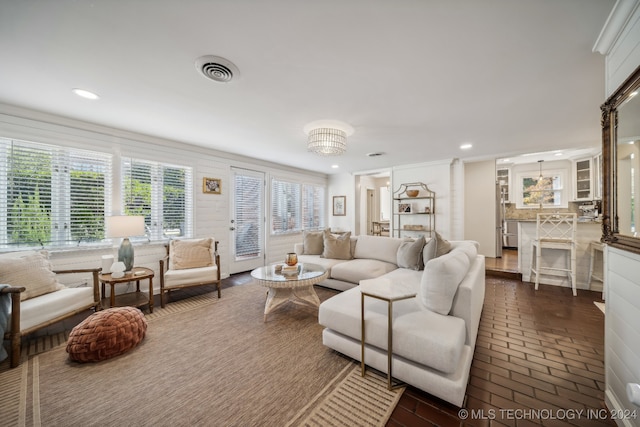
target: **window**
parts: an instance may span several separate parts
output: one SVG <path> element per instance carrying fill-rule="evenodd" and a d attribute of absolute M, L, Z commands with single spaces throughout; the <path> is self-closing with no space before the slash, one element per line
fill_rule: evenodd
<path fill-rule="evenodd" d="M 299 232 L 303 229 L 316 229 L 323 228 L 325 223 L 325 188 L 321 186 L 309 184 L 302 184 L 274 179 L 272 181 L 272 217 L 271 215 L 272 226 L 271 230 L 272 234 L 277 234 L 289 232 Z"/>
<path fill-rule="evenodd" d="M 568 205 L 564 191 L 565 171 L 544 171 L 542 175 L 522 174 L 518 174 L 519 190 L 516 206 L 518 208 L 566 208 Z"/>
<path fill-rule="evenodd" d="M 282 181 L 273 178 L 272 183 L 272 216 L 271 220 L 272 224 L 272 234 L 301 231 L 301 211 L 300 207 L 301 185 L 297 183 Z"/>
<path fill-rule="evenodd" d="M 188 167 L 176 166 L 135 159 L 123 159 L 122 172 L 122 199 L 123 213 L 129 215 L 141 215 L 145 217 L 146 237 L 152 240 L 159 240 L 171 237 L 190 237 L 192 233 L 192 169 Z"/>
<path fill-rule="evenodd" d="M 0 229 L 0 246 L 5 248 L 40 247 L 57 247 L 67 245 L 101 241 L 104 237 L 104 213 L 110 211 L 111 189 L 111 156 L 103 153 L 44 144 L 0 138 Z"/>
<path fill-rule="evenodd" d="M 319 229 L 324 227 L 325 209 L 324 202 L 325 198 L 324 193 L 324 187 L 306 184 L 303 187 L 303 209 L 302 213 L 303 221 L 303 228 L 307 230 L 312 229 Z"/>

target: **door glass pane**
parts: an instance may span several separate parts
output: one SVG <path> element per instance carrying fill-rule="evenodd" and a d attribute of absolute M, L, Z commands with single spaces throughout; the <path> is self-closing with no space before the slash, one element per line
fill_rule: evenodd
<path fill-rule="evenodd" d="M 262 194 L 263 178 L 240 172 L 236 172 L 234 178 L 235 243 L 235 250 L 236 260 L 241 259 L 253 258 L 261 256 L 262 216 Z"/>

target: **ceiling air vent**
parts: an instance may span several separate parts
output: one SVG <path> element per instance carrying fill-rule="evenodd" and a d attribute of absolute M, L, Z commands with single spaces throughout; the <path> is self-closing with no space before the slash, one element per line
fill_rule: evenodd
<path fill-rule="evenodd" d="M 217 82 L 226 83 L 239 76 L 239 70 L 233 63 L 221 57 L 210 55 L 204 56 L 197 59 L 195 64 L 197 69 L 204 77 Z"/>
<path fill-rule="evenodd" d="M 369 157 L 376 157 L 381 156 L 385 153 L 381 152 L 374 152 L 370 153 L 365 154 Z"/>

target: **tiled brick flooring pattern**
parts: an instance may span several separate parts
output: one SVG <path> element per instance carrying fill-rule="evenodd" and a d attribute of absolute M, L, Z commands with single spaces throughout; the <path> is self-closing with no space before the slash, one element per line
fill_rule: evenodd
<path fill-rule="evenodd" d="M 512 279 L 487 275 L 486 281 L 486 295 L 463 412 L 458 408 L 411 387 L 406 390 L 387 426 L 487 426 L 491 425 L 524 426 L 534 425 L 557 426 L 614 426 L 604 405 L 604 315 L 592 302 L 601 300 L 601 293 L 578 290 L 578 297 L 573 297 L 569 288 L 541 285 L 537 292 L 531 284 Z"/>

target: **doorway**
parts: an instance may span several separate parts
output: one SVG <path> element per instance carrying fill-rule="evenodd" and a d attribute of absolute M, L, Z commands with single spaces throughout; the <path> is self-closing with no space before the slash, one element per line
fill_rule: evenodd
<path fill-rule="evenodd" d="M 264 203 L 265 175 L 261 172 L 237 168 L 231 168 L 231 197 L 230 252 L 229 273 L 233 274 L 250 270 L 263 266 L 265 261 L 264 250 L 264 238 L 265 210 Z"/>

